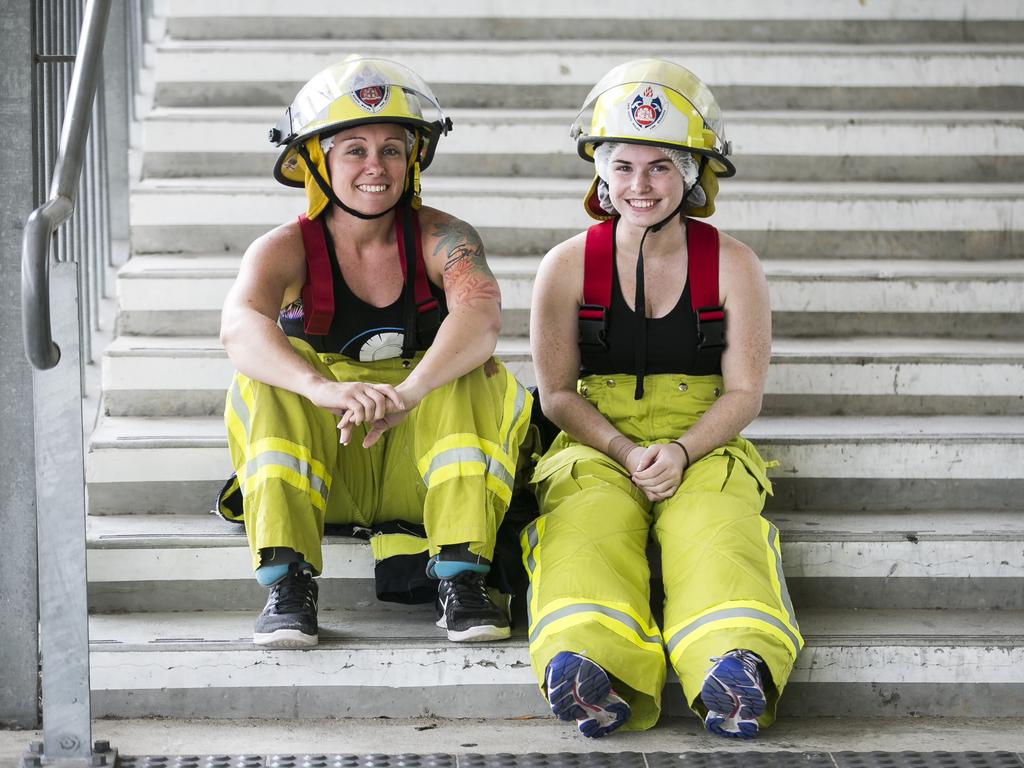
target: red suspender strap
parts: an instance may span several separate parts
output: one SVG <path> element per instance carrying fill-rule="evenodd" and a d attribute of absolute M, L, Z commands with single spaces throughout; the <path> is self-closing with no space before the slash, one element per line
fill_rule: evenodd
<path fill-rule="evenodd" d="M 413 224 L 416 259 L 414 294 L 417 312 L 421 313 L 430 311 L 438 307 L 438 303 L 431 291 L 422 249 L 422 243 L 421 230 L 417 211 L 414 208 L 411 212 L 411 217 Z M 400 262 L 404 279 L 407 274 L 407 263 L 405 250 L 405 240 L 402 227 L 402 217 L 399 212 L 395 217 L 395 235 L 399 250 Z"/>
<path fill-rule="evenodd" d="M 692 308 L 701 320 L 720 320 L 724 318 L 724 310 L 720 303 L 719 294 L 719 239 L 717 229 L 706 223 L 689 219 L 686 224 L 688 263 Z"/>
<path fill-rule="evenodd" d="M 614 244 L 614 220 L 611 219 L 591 226 L 587 232 L 585 245 L 583 291 L 583 304 L 579 311 L 579 318 L 603 320 L 606 312 L 611 303 L 612 279 Z"/>
<path fill-rule="evenodd" d="M 298 219 L 303 240 L 306 260 L 306 279 L 301 293 L 303 308 L 304 330 L 307 335 L 326 335 L 330 328 L 335 310 L 334 303 L 333 276 L 322 222 L 308 219 L 305 215 L 300 215 Z"/>
<path fill-rule="evenodd" d="M 692 305 L 696 319 L 698 342 L 696 362 L 701 365 L 719 358 L 726 345 L 725 336 L 725 310 L 720 303 L 719 288 L 719 238 L 717 229 L 706 223 L 688 219 L 686 225 L 689 279 Z"/>

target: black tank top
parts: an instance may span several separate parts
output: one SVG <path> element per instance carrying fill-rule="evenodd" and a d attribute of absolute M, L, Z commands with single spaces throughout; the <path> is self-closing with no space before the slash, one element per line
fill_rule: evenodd
<path fill-rule="evenodd" d="M 326 235 L 334 289 L 335 313 L 328 333 L 324 335 L 306 335 L 303 322 L 304 318 L 301 297 L 279 312 L 279 324 L 287 336 L 305 340 L 319 353 L 339 353 L 352 359 L 365 362 L 400 357 L 404 336 L 404 291 L 396 301 L 384 307 L 376 307 L 362 300 L 352 292 L 341 273 L 330 237 Z M 424 328 L 424 314 L 417 318 L 417 351 L 427 350 L 436 332 L 436 320 L 433 328 Z M 430 289 L 443 311 L 445 305 L 443 291 L 430 282 Z"/>
<path fill-rule="evenodd" d="M 647 318 L 647 374 L 672 373 L 695 375 L 721 374 L 720 358 L 697 362 L 697 331 L 696 318 L 691 305 L 689 275 L 679 300 L 667 315 L 659 318 Z M 611 305 L 607 312 L 607 350 L 585 350 L 581 347 L 581 375 L 622 373 L 635 375 L 634 338 L 635 317 L 622 294 L 617 267 L 613 263 Z"/>

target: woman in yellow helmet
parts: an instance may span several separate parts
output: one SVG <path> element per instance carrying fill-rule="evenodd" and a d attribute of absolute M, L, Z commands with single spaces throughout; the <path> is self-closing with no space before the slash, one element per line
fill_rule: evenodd
<path fill-rule="evenodd" d="M 317 582 L 323 563 L 320 544 L 326 524 L 344 524 L 371 531 L 379 596 L 406 602 L 439 601 L 438 625 L 456 642 L 508 638 L 508 617 L 491 601 L 484 584 L 498 527 L 510 499 L 519 443 L 528 425 L 531 397 L 492 356 L 500 324 L 500 295 L 478 234 L 468 223 L 419 202 L 419 175 L 430 163 L 438 139 L 452 127 L 427 85 L 415 74 L 396 62 L 354 56 L 319 73 L 303 87 L 270 136 L 282 149 L 273 173 L 281 183 L 306 189 L 306 212 L 258 238 L 247 251 L 223 309 L 221 339 L 237 372 L 228 394 L 225 418 L 242 505 L 220 507 L 227 517 L 244 520 L 258 582 L 269 588 L 268 602 L 256 622 L 254 643 L 268 647 L 309 647 L 317 645 Z"/>
<path fill-rule="evenodd" d="M 532 351 L 544 414 L 562 430 L 538 464 L 533 479 L 542 514 L 523 534 L 524 558 L 531 581 L 529 605 L 531 659 L 542 690 L 558 718 L 575 721 L 586 736 L 601 736 L 619 727 L 645 730 L 658 720 L 667 656 L 681 683 L 685 700 L 713 733 L 749 739 L 774 718 L 775 706 L 803 642 L 784 583 L 777 530 L 759 514 L 771 488 L 761 456 L 739 433 L 759 412 L 770 353 L 770 311 L 766 281 L 756 255 L 744 244 L 695 219 L 713 214 L 718 176 L 733 175 L 719 109 L 708 87 L 682 66 L 658 60 L 638 60 L 614 68 L 591 91 L 573 129 L 582 158 L 595 162 L 596 176 L 584 200 L 587 213 L 603 222 L 555 247 L 543 258 L 534 288 L 531 322 Z M 660 629 L 650 609 L 649 533 L 658 546 L 664 602 Z"/>

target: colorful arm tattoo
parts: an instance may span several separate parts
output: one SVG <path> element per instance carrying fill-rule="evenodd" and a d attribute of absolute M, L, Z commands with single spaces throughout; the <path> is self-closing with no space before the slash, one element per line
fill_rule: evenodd
<path fill-rule="evenodd" d="M 444 289 L 451 303 L 465 303 L 479 300 L 500 301 L 500 292 L 495 278 L 486 262 L 483 244 L 478 234 L 473 227 L 457 219 L 434 224 L 434 236 L 438 238 L 438 243 L 434 250 L 434 257 L 442 253 L 445 260 L 443 268 Z"/>

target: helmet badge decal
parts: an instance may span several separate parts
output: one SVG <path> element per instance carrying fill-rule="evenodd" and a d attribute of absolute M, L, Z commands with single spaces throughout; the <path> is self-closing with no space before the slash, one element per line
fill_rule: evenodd
<path fill-rule="evenodd" d="M 639 129 L 650 129 L 657 125 L 663 117 L 664 107 L 661 99 L 650 85 L 646 85 L 642 91 L 638 91 L 635 96 L 628 105 L 629 116 L 632 123 Z"/>
<path fill-rule="evenodd" d="M 368 112 L 376 113 L 382 110 L 387 103 L 390 95 L 390 89 L 388 85 L 372 85 L 356 90 L 353 94 L 353 99 L 357 105 Z"/>
<path fill-rule="evenodd" d="M 383 77 L 373 68 L 367 65 L 353 77 L 353 84 L 354 88 L 352 94 L 353 101 L 361 108 L 367 112 L 374 113 L 380 112 L 387 104 L 390 94 L 390 86 L 383 81 Z"/>

